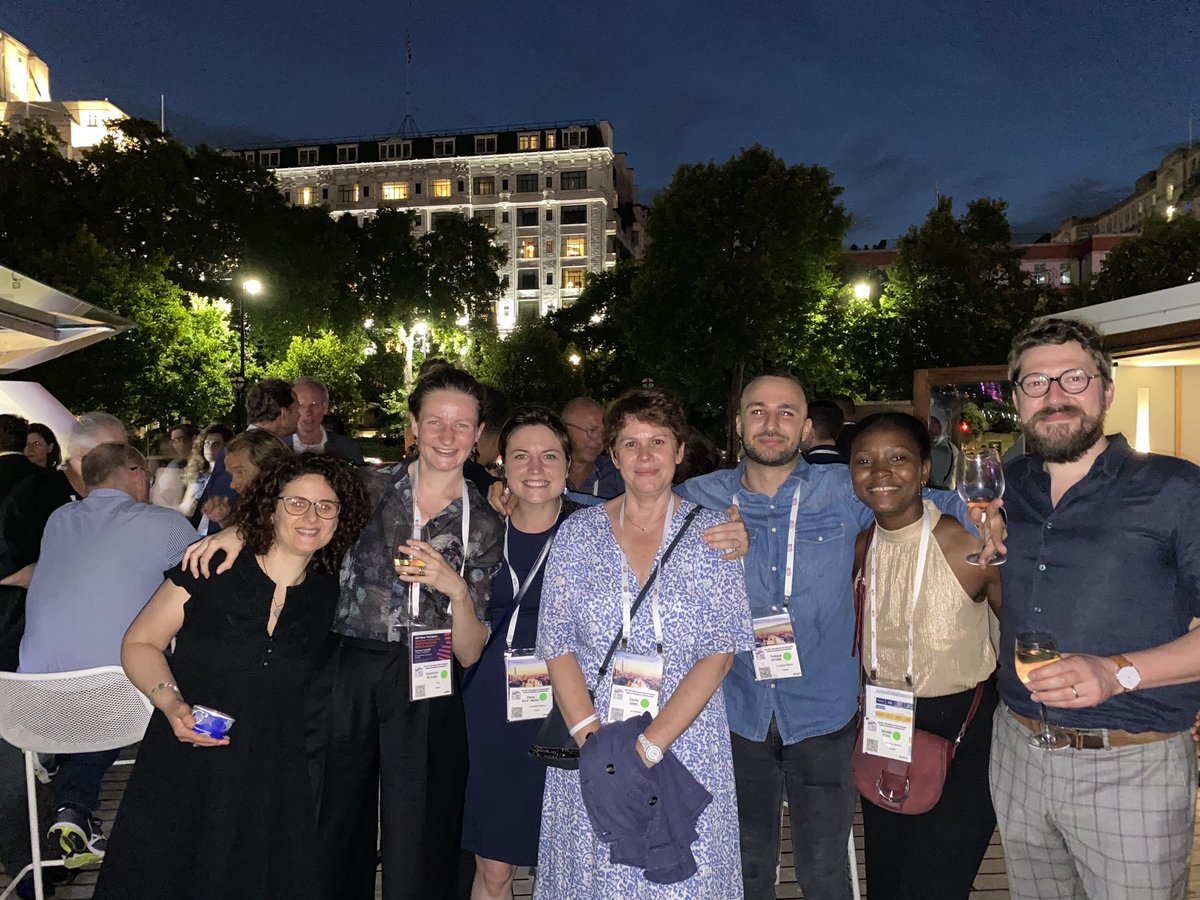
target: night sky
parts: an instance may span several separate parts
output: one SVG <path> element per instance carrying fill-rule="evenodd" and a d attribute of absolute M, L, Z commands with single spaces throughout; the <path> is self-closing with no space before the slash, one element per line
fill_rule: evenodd
<path fill-rule="evenodd" d="M 108 98 L 127 112 L 158 119 L 159 95 L 166 94 L 167 126 L 185 140 L 219 145 L 395 132 L 405 114 L 405 33 L 412 32 L 412 115 L 422 132 L 598 117 L 612 121 L 618 150 L 626 151 L 646 202 L 682 162 L 721 160 L 758 141 L 792 163 L 821 164 L 832 170 L 854 224 L 847 242 L 892 239 L 923 218 L 939 191 L 959 204 L 982 195 L 1007 198 L 1015 232 L 1045 232 L 1067 215 L 1093 213 L 1132 190 L 1134 180 L 1187 138 L 1190 112 L 1200 141 L 1200 2 L 976 2 L 969 0 L 714 2 L 511 3 L 500 0 L 209 2 L 179 3 L 154 0 L 2 0 L 0 25 L 48 63 L 54 100 Z"/>

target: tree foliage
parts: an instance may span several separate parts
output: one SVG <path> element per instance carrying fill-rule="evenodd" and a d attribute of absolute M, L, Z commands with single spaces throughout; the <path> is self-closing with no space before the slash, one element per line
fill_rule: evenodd
<path fill-rule="evenodd" d="M 1200 220 L 1189 216 L 1179 216 L 1169 221 L 1157 215 L 1147 221 L 1139 235 L 1125 239 L 1109 253 L 1093 287 L 1091 302 L 1103 302 L 1200 281 Z"/>
<path fill-rule="evenodd" d="M 364 349 L 367 344 L 365 335 L 360 332 L 344 338 L 329 330 L 322 330 L 315 335 L 293 337 L 283 358 L 271 363 L 266 370 L 266 376 L 292 381 L 303 375 L 320 380 L 329 390 L 331 409 L 344 417 L 353 417 L 361 414 L 364 403 L 360 387 L 360 369 L 364 361 Z"/>
<path fill-rule="evenodd" d="M 582 392 L 582 382 L 577 368 L 571 364 L 556 332 L 546 324 L 539 322 L 520 326 L 503 340 L 491 339 L 484 342 L 481 362 L 475 368 L 475 375 L 479 380 L 504 392 L 512 405 L 528 403 L 544 404 L 556 410 Z"/>

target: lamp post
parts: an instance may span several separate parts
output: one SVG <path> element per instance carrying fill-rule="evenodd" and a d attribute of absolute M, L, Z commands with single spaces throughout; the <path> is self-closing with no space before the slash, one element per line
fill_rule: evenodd
<path fill-rule="evenodd" d="M 246 278 L 241 281 L 241 288 L 239 304 L 239 372 L 236 382 L 236 419 L 240 431 L 246 427 L 245 395 L 246 391 L 246 320 L 245 307 L 247 295 L 256 296 L 262 291 L 262 283 L 256 278 Z"/>

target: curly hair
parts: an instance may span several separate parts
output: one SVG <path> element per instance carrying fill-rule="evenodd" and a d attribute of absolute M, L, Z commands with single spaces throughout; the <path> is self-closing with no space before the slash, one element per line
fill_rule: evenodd
<path fill-rule="evenodd" d="M 301 453 L 273 458 L 241 496 L 231 516 L 231 524 L 238 528 L 245 541 L 246 548 L 257 554 L 267 553 L 275 541 L 275 517 L 289 513 L 279 511 L 278 499 L 286 485 L 302 476 L 311 474 L 321 476 L 335 493 L 341 506 L 335 531 L 329 543 L 314 554 L 312 563 L 318 571 L 337 572 L 345 555 L 367 523 L 371 510 L 369 498 L 361 478 L 350 464 L 336 457 L 309 453 Z"/>
<path fill-rule="evenodd" d="M 1020 361 L 1024 353 L 1036 347 L 1047 345 L 1060 345 L 1075 341 L 1088 353 L 1105 382 L 1112 383 L 1112 363 L 1111 356 L 1105 347 L 1105 336 L 1091 323 L 1083 319 L 1067 316 L 1036 319 L 1014 337 L 1008 357 L 1009 377 L 1015 383 L 1022 375 Z"/>
<path fill-rule="evenodd" d="M 227 425 L 216 423 L 205 428 L 193 443 L 192 449 L 185 467 L 183 477 L 185 484 L 194 484 L 200 475 L 209 471 L 213 467 L 204 456 L 204 441 L 213 434 L 220 434 L 226 443 L 230 441 L 233 436 L 232 430 Z"/>
<path fill-rule="evenodd" d="M 670 429 L 678 444 L 685 444 L 689 434 L 689 426 L 685 411 L 677 399 L 665 391 L 654 388 L 634 388 L 629 390 L 609 406 L 604 419 L 604 447 L 611 452 L 619 432 L 629 419 Z"/>

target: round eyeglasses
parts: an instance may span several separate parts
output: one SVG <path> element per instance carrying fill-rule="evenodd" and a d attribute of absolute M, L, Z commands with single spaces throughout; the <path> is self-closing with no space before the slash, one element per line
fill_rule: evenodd
<path fill-rule="evenodd" d="M 1043 373 L 1029 373 L 1015 383 L 1025 395 L 1034 398 L 1045 396 L 1049 391 L 1052 383 L 1057 382 L 1064 393 L 1075 395 L 1084 392 L 1088 387 L 1092 380 L 1104 377 L 1099 374 L 1090 374 L 1081 369 L 1073 369 L 1064 372 L 1054 378 Z"/>
<path fill-rule="evenodd" d="M 339 514 L 341 503 L 332 501 L 312 501 L 306 498 L 295 496 L 281 496 L 277 498 L 283 502 L 285 510 L 293 516 L 303 516 L 310 507 L 314 508 L 318 517 L 328 520 L 336 519 Z"/>

